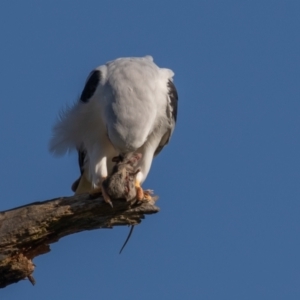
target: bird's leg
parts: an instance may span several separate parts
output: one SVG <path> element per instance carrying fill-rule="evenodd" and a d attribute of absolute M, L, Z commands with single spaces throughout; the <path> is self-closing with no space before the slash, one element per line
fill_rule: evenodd
<path fill-rule="evenodd" d="M 139 202 L 140 201 L 144 199 L 144 192 L 141 186 L 139 181 L 138 180 L 135 182 L 136 194 L 136 198 Z"/>
<path fill-rule="evenodd" d="M 106 191 L 104 184 L 103 185 L 104 179 L 101 184 L 101 188 L 102 194 L 104 201 L 110 205 L 112 208 L 113 206 L 113 205 L 109 196 L 107 192 Z"/>
<path fill-rule="evenodd" d="M 136 193 L 136 198 L 138 201 L 145 200 L 150 201 L 152 200 L 152 196 L 150 195 L 154 192 L 151 190 L 143 190 L 139 181 L 137 179 L 135 183 Z"/>
<path fill-rule="evenodd" d="M 74 187 L 75 193 L 75 195 L 87 193 L 92 189 L 92 184 L 87 178 L 86 170 L 75 183 L 72 185 L 72 190 Z"/>
<path fill-rule="evenodd" d="M 101 147 L 97 148 L 94 148 L 92 153 L 90 156 L 90 162 L 93 167 L 94 165 L 94 171 L 92 175 L 93 188 L 90 192 L 90 195 L 101 193 L 104 200 L 107 203 L 112 207 L 113 207 L 111 200 L 107 192 L 104 184 L 106 179 L 108 175 L 107 168 L 107 154 L 108 150 L 106 148 L 102 149 Z"/>
<path fill-rule="evenodd" d="M 104 184 L 103 184 L 106 178 L 107 177 L 102 177 L 100 181 L 99 185 L 98 185 L 92 189 L 89 193 L 92 197 L 93 196 L 101 193 L 104 200 L 107 203 L 112 207 L 113 207 L 113 205 L 109 196 L 106 191 Z"/>
<path fill-rule="evenodd" d="M 146 199 L 148 201 L 154 200 L 153 199 L 151 195 L 153 194 L 153 190 L 144 190 L 144 199 Z"/>

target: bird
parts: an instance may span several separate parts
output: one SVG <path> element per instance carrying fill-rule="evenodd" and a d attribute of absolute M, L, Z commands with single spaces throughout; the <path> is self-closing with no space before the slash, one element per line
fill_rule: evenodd
<path fill-rule="evenodd" d="M 170 69 L 158 67 L 153 61 L 153 57 L 148 55 L 143 57 L 124 57 L 113 60 L 94 69 L 89 75 L 79 99 L 72 105 L 62 110 L 57 121 L 53 127 L 52 134 L 49 145 L 49 149 L 54 155 L 61 156 L 73 150 L 77 151 L 80 176 L 71 187 L 76 194 L 101 192 L 105 201 L 111 204 L 109 196 L 105 190 L 103 183 L 111 173 L 114 166 L 114 157 L 131 153 L 138 153 L 141 157 L 137 164 L 138 171 L 135 178 L 136 197 L 138 200 L 151 199 L 151 194 L 143 190 L 142 185 L 150 170 L 153 160 L 168 143 L 174 130 L 177 119 L 178 99 L 178 94 L 173 81 L 174 72 Z"/>

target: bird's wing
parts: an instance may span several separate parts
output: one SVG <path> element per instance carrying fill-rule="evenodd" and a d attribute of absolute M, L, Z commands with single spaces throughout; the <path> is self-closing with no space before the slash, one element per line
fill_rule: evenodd
<path fill-rule="evenodd" d="M 88 77 L 84 88 L 81 94 L 80 101 L 87 103 L 92 96 L 94 95 L 97 88 L 101 79 L 101 74 L 100 70 L 96 70 L 93 70 Z"/>
<path fill-rule="evenodd" d="M 85 169 L 84 170 L 86 156 L 86 152 L 87 151 L 78 149 L 77 151 L 78 155 L 78 161 L 80 172 L 80 176 L 72 185 L 71 189 L 75 192 L 77 190 L 80 183 L 81 177 L 83 176 Z"/>
<path fill-rule="evenodd" d="M 167 101 L 167 105 L 166 112 L 170 127 L 167 131 L 163 136 L 159 144 L 159 145 L 155 151 L 154 156 L 158 155 L 165 145 L 167 145 L 169 141 L 174 130 L 177 119 L 178 96 L 178 94 L 175 85 L 171 79 L 169 79 L 167 84 L 168 88 Z"/>

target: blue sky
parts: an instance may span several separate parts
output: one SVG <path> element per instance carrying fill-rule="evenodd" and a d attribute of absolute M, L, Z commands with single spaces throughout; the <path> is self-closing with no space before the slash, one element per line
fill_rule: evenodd
<path fill-rule="evenodd" d="M 9 300 L 16 299 L 146 299 L 300 299 L 300 228 L 299 141 L 300 81 L 299 1 L 111 1 L 74 1 L 2 1 L 0 5 L 0 55 L 1 73 L 0 148 L 1 210 L 36 201 L 71 195 L 70 185 L 79 174 L 75 154 L 58 159 L 51 156 L 47 149 L 52 127 L 60 109 L 65 105 L 73 103 L 80 94 L 87 76 L 93 68 L 117 57 L 152 55 L 159 66 L 173 69 L 180 100 L 177 126 L 170 144 L 156 159 L 144 187 L 154 189 L 161 199 L 157 202 L 162 212 L 146 218 L 137 228 L 121 256 L 118 252 L 128 232 L 128 227 L 86 232 L 67 237 L 53 245 L 51 253 L 36 258 L 35 288 L 27 280 L 0 290 L 1 299 Z"/>

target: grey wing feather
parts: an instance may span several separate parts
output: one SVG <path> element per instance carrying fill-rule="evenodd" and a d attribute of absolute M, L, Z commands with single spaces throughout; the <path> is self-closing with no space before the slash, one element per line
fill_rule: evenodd
<path fill-rule="evenodd" d="M 168 85 L 168 93 L 167 100 L 168 100 L 167 104 L 166 113 L 169 119 L 171 126 L 171 127 L 165 134 L 162 138 L 159 145 L 156 150 L 154 154 L 154 156 L 158 155 L 160 152 L 169 141 L 174 129 L 177 119 L 178 98 L 178 94 L 176 88 L 174 84 L 171 80 L 168 80 L 167 87 Z"/>
<path fill-rule="evenodd" d="M 170 110 L 170 113 L 173 119 L 174 119 L 174 123 L 176 123 L 177 119 L 178 98 L 178 94 L 176 88 L 174 84 L 171 80 L 169 80 L 167 85 L 168 87 L 168 92 L 169 104 L 167 108 L 167 110 Z"/>

